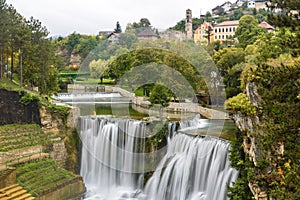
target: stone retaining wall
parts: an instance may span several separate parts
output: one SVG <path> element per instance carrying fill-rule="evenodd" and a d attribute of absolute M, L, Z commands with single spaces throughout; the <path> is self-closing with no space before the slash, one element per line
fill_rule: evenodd
<path fill-rule="evenodd" d="M 196 103 L 189 102 L 185 103 L 178 103 L 170 102 L 170 104 L 166 109 L 167 111 L 182 112 L 200 113 L 203 116 L 209 119 L 230 119 L 227 113 L 220 111 L 200 106 Z M 146 108 L 149 108 L 150 104 L 150 102 L 146 99 L 143 97 L 136 97 L 135 94 L 129 92 L 121 88 L 108 86 L 105 86 L 105 92 L 118 92 L 123 96 L 131 99 L 132 103 L 139 106 Z"/>
<path fill-rule="evenodd" d="M 63 200 L 76 199 L 81 196 L 86 192 L 86 189 L 82 179 L 83 178 L 79 176 L 74 179 L 68 182 L 62 184 L 53 189 L 54 190 L 45 191 L 44 194 L 35 199 L 39 200 Z"/>
<path fill-rule="evenodd" d="M 16 169 L 7 169 L 7 170 L 0 172 L 1 173 L 3 174 L 0 174 L 0 189 L 3 188 L 7 187 L 16 183 Z"/>

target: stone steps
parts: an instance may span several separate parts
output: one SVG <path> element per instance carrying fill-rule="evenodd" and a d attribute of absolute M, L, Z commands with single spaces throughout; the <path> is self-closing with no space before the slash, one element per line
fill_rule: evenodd
<path fill-rule="evenodd" d="M 19 197 L 27 193 L 28 194 L 27 190 L 24 190 L 21 186 L 21 189 L 15 190 L 14 191 L 10 193 L 10 197 L 7 198 L 7 200 L 14 200 L 14 199 Z"/>
<path fill-rule="evenodd" d="M 14 184 L 5 188 L 0 189 L 0 200 L 31 200 L 36 199 L 30 193 L 21 186 L 18 184 Z"/>

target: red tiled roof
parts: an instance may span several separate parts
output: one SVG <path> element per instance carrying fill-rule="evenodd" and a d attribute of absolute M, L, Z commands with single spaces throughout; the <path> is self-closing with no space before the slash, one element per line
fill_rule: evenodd
<path fill-rule="evenodd" d="M 235 20 L 233 21 L 225 21 L 221 23 L 216 25 L 215 27 L 226 26 L 237 26 L 239 24 L 239 20 Z"/>
<path fill-rule="evenodd" d="M 275 30 L 275 28 L 266 22 L 264 21 L 260 23 L 259 26 L 266 29 L 271 30 L 269 29 L 274 30 Z"/>

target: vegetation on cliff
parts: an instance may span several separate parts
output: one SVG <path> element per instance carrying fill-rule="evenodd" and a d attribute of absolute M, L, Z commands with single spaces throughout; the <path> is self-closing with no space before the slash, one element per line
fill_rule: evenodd
<path fill-rule="evenodd" d="M 300 99 L 298 98 L 300 89 L 300 65 L 299 58 L 294 59 L 290 57 L 286 63 L 283 59 L 269 59 L 268 62 L 255 66 L 245 68 L 241 79 L 243 86 L 247 86 L 250 82 L 255 85 L 258 96 L 254 97 L 256 91 L 252 88 L 246 87 L 248 95 L 242 94 L 227 100 L 227 108 L 235 112 L 239 111 L 249 118 L 254 119 L 254 117 L 258 117 L 260 124 L 254 124 L 253 132 L 250 133 L 243 129 L 244 133 L 237 136 L 247 141 L 250 136 L 255 138 L 257 151 L 255 152 L 258 159 L 255 165 L 249 161 L 247 157 L 242 156 L 238 159 L 234 158 L 233 164 L 239 167 L 243 166 L 243 170 L 246 171 L 244 179 L 240 179 L 234 187 L 233 191 L 237 191 L 236 189 L 242 185 L 241 180 L 248 181 L 253 184 L 257 185 L 265 192 L 267 196 L 279 199 L 299 199 L 300 195 L 300 170 L 299 172 L 300 158 L 298 153 L 300 150 L 300 143 L 299 139 L 300 133 Z M 232 148 L 236 148 L 235 143 Z"/>

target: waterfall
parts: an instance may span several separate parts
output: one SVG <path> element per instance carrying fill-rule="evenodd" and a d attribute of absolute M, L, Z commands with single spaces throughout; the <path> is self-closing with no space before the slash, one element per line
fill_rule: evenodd
<path fill-rule="evenodd" d="M 183 134 L 176 134 L 171 141 L 168 147 L 167 153 L 157 168 L 153 175 L 148 181 L 145 188 L 146 200 L 164 200 L 168 199 L 177 200 L 203 200 L 201 199 L 218 200 L 227 199 L 227 184 L 230 184 L 235 181 L 238 175 L 238 171 L 230 167 L 230 163 L 228 159 L 228 150 L 230 146 L 229 142 L 210 137 L 203 138 L 199 137 L 194 138 Z"/>
<path fill-rule="evenodd" d="M 96 117 L 82 117 L 80 134 L 83 144 L 81 166 L 81 174 L 88 190 L 85 199 L 116 200 L 134 199 L 147 200 L 218 200 L 227 199 L 227 185 L 231 185 L 236 179 L 238 175 L 238 171 L 230 167 L 230 162 L 228 158 L 228 152 L 230 145 L 228 141 L 208 136 L 204 137 L 194 137 L 182 134 L 183 130 L 187 129 L 191 126 L 200 127 L 201 123 L 199 116 L 197 116 L 190 121 L 185 121 L 181 123 L 181 132 L 176 134 L 176 123 L 169 123 L 168 128 L 169 131 L 167 151 L 152 176 L 147 182 L 144 188 L 143 184 L 144 162 L 144 149 L 146 129 L 146 123 L 144 122 L 126 119 L 108 119 Z"/>
<path fill-rule="evenodd" d="M 113 199 L 121 197 L 128 197 L 134 193 L 138 189 L 142 189 L 142 173 L 144 168 L 143 157 L 139 155 L 144 151 L 145 123 L 138 121 L 123 119 L 110 119 L 86 117 L 81 117 L 81 129 L 80 134 L 83 146 L 82 150 L 81 169 L 80 175 L 81 174 L 88 189 L 87 199 Z"/>

